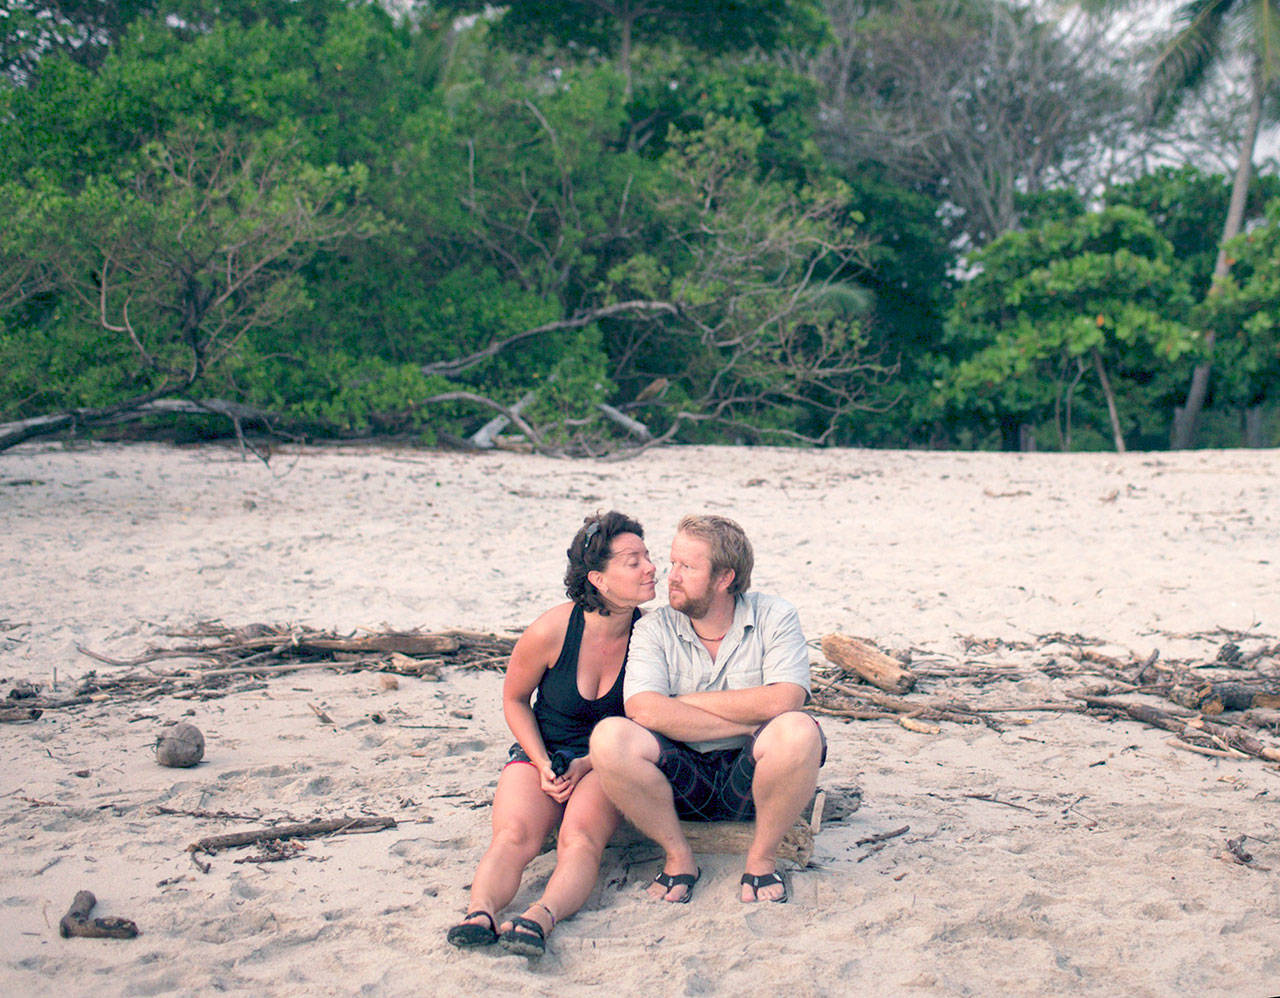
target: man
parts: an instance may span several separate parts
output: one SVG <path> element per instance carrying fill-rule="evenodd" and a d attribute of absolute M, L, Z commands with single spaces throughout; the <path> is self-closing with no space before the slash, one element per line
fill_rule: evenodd
<path fill-rule="evenodd" d="M 687 903 L 700 873 L 679 820 L 752 820 L 756 822 L 739 891 L 742 902 L 787 900 L 786 885 L 776 871 L 775 851 L 815 792 L 818 771 L 825 758 L 825 740 L 816 721 L 800 710 L 809 697 L 809 654 L 794 606 L 779 598 L 748 592 L 753 564 L 752 548 L 739 524 L 720 516 L 685 516 L 670 547 L 669 604 L 636 623 L 628 654 L 624 691 L 626 718 L 608 717 L 595 726 L 589 754 L 607 794 L 631 822 L 665 851 L 664 867 L 649 888 L 650 897 Z"/>

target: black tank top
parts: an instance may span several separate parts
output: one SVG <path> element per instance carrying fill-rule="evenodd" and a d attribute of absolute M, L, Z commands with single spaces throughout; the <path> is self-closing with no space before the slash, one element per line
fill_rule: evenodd
<path fill-rule="evenodd" d="M 560 749 L 569 750 L 575 758 L 588 754 L 589 735 L 596 723 L 605 717 L 623 715 L 623 686 L 626 658 L 611 689 L 600 699 L 586 699 L 579 692 L 577 680 L 577 668 L 584 626 L 584 610 L 576 604 L 572 609 L 561 652 L 554 666 L 546 671 L 538 686 L 533 711 L 548 754 Z M 632 627 L 641 614 L 638 609 L 632 612 Z"/>

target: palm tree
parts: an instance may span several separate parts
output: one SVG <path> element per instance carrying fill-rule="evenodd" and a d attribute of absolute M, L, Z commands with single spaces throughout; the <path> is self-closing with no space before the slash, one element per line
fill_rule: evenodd
<path fill-rule="evenodd" d="M 1242 131 L 1239 157 L 1215 268 L 1208 296 L 1218 293 L 1229 274 L 1231 263 L 1222 247 L 1240 232 L 1252 174 L 1252 161 L 1264 106 L 1280 76 L 1280 0 L 1190 0 L 1174 15 L 1180 26 L 1153 64 L 1150 81 L 1154 107 L 1172 104 L 1181 96 L 1202 86 L 1216 69 L 1242 58 L 1249 66 L 1249 108 Z M 1214 341 L 1213 331 L 1204 333 L 1205 357 L 1194 369 L 1185 405 L 1175 416 L 1171 445 L 1175 450 L 1192 446 L 1196 423 L 1208 390 Z"/>

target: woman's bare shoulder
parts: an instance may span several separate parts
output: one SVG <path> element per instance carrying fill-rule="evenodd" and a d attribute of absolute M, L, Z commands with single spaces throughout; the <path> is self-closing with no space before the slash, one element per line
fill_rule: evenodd
<path fill-rule="evenodd" d="M 516 644 L 525 646 L 525 650 L 534 653 L 541 651 L 558 651 L 562 644 L 573 608 L 573 602 L 564 602 L 542 613 L 533 623 L 528 626 Z"/>

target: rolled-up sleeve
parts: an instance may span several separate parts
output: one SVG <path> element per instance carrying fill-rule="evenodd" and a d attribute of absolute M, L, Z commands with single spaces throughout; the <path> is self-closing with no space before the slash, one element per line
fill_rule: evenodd
<path fill-rule="evenodd" d="M 801 686 L 806 691 L 806 703 L 811 689 L 809 652 L 796 609 L 784 600 L 776 599 L 768 609 L 766 620 L 756 625 L 762 626 L 763 650 L 763 662 L 762 675 L 764 684 L 787 682 Z"/>
<path fill-rule="evenodd" d="M 631 638 L 627 658 L 624 680 L 624 702 L 636 694 L 643 692 L 656 692 L 668 697 L 672 692 L 663 629 L 656 613 L 647 615 L 635 625 Z"/>

